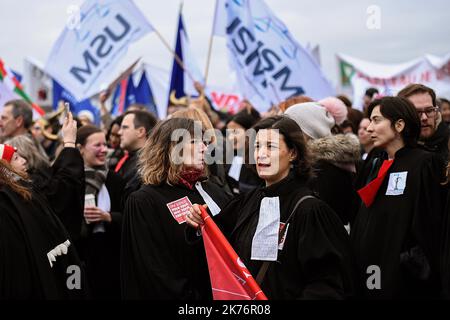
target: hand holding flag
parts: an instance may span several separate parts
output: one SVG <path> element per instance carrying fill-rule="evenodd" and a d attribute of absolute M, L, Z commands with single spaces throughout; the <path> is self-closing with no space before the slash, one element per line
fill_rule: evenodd
<path fill-rule="evenodd" d="M 267 298 L 243 263 L 220 230 L 207 212 L 205 206 L 194 205 L 187 216 L 187 222 L 190 226 L 198 228 L 200 225 L 202 228 L 202 232 L 207 259 L 214 300 L 267 300 Z"/>

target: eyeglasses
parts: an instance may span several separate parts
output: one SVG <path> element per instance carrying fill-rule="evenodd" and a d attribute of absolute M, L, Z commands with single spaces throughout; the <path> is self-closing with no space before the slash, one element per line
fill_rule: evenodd
<path fill-rule="evenodd" d="M 425 113 L 427 117 L 431 117 L 436 113 L 437 109 L 436 107 L 429 107 L 423 110 L 417 109 L 416 109 L 419 116 L 420 118 Z"/>

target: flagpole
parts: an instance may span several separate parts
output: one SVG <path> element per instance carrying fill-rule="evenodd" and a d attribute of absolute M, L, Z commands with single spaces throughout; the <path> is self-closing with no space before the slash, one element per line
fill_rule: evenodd
<path fill-rule="evenodd" d="M 189 70 L 187 70 L 183 62 L 173 49 L 172 49 L 170 45 L 164 38 L 159 31 L 155 28 L 154 27 L 154 31 L 159 38 L 163 43 L 165 46 L 171 53 L 180 67 L 184 70 L 192 81 L 195 82 L 195 81 Z"/>
<path fill-rule="evenodd" d="M 209 73 L 210 62 L 211 58 L 213 42 L 214 34 L 214 27 L 216 19 L 217 11 L 218 1 L 216 0 L 215 4 L 215 8 L 213 24 L 209 41 L 209 45 L 207 59 L 205 71 L 204 80 L 204 87 L 206 87 Z"/>

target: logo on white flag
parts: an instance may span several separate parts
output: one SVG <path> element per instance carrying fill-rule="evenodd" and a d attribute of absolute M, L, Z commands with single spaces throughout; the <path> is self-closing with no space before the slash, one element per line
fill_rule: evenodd
<path fill-rule="evenodd" d="M 227 45 L 232 67 L 236 72 L 243 96 L 248 99 L 261 111 L 266 111 L 269 107 L 282 101 L 292 96 L 306 94 L 314 99 L 320 99 L 334 94 L 330 84 L 309 52 L 300 46 L 290 33 L 286 26 L 271 11 L 263 1 L 250 1 L 246 0 L 236 1 L 218 0 L 215 21 L 215 34 L 227 37 Z"/>
<path fill-rule="evenodd" d="M 83 5 L 79 13 L 81 18 L 78 24 L 76 10 L 72 10 L 67 26 L 60 36 L 53 48 L 46 66 L 46 71 L 64 87 L 72 93 L 78 101 L 85 99 L 99 92 L 103 83 L 109 81 L 108 77 L 124 54 L 131 43 L 139 39 L 147 33 L 154 29 L 131 0 L 114 0 L 108 1 L 88 0 Z"/>

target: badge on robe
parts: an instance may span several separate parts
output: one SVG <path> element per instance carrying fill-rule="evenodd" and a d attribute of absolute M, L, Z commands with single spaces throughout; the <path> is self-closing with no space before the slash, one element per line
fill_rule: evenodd
<path fill-rule="evenodd" d="M 191 202 L 187 196 L 183 197 L 183 198 L 167 203 L 167 206 L 174 219 L 180 224 L 186 222 L 186 216 L 189 212 L 189 210 L 192 206 Z"/>
<path fill-rule="evenodd" d="M 407 175 L 408 172 L 394 172 L 390 174 L 389 178 L 388 187 L 387 185 L 386 195 L 392 195 L 394 196 L 403 194 L 406 187 Z"/>

